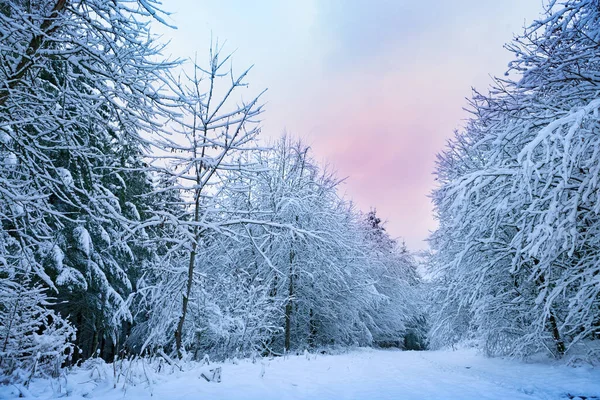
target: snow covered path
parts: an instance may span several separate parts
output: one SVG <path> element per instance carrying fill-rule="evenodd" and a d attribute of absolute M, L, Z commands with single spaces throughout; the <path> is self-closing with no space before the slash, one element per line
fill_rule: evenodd
<path fill-rule="evenodd" d="M 208 383 L 199 375 L 209 367 L 198 367 L 168 375 L 154 375 L 155 382 L 150 389 L 147 384 L 130 385 L 125 394 L 120 386 L 113 390 L 111 368 L 107 366 L 107 379 L 101 383 L 93 382 L 89 371 L 80 370 L 69 378 L 70 399 L 133 399 L 152 398 L 157 400 L 242 399 L 364 399 L 368 400 L 387 399 L 528 399 L 568 399 L 577 396 L 586 396 L 588 400 L 600 397 L 600 369 L 576 368 L 546 364 L 526 364 L 514 361 L 484 358 L 471 350 L 428 352 L 407 352 L 363 349 L 340 355 L 310 355 L 259 361 L 254 364 L 249 361 L 241 361 L 237 364 L 227 363 L 222 365 L 222 383 Z M 31 388 L 31 394 L 42 399 L 58 397 L 59 393 L 52 394 L 48 381 L 36 381 Z M 0 398 L 16 397 L 17 391 L 8 387 L 0 387 Z"/>

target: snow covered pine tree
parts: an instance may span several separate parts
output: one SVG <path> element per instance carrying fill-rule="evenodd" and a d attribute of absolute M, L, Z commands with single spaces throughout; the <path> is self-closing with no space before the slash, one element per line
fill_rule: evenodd
<path fill-rule="evenodd" d="M 163 112 L 159 89 L 172 63 L 152 60 L 159 50 L 148 33 L 147 20 L 160 17 L 153 0 L 134 1 L 70 0 L 39 1 L 1 0 L 0 5 L 0 271 L 3 301 L 0 307 L 3 347 L 0 364 L 4 372 L 21 368 L 34 369 L 40 358 L 32 343 L 53 344 L 54 363 L 59 363 L 66 355 L 63 351 L 73 332 L 64 319 L 77 329 L 77 354 L 86 357 L 96 353 L 113 352 L 122 321 L 131 318 L 123 297 L 132 289 L 131 277 L 137 276 L 134 250 L 131 246 L 136 239 L 129 227 L 136 223 L 133 197 L 144 185 L 133 190 L 126 183 L 144 181 L 144 173 L 131 172 L 142 166 L 139 150 L 146 145 L 141 132 L 151 133 L 159 127 L 152 121 Z M 51 354 L 43 349 L 42 359 Z"/>

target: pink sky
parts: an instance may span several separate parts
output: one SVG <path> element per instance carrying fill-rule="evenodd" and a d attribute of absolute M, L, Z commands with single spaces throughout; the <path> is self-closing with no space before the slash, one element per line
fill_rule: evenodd
<path fill-rule="evenodd" d="M 180 58 L 206 54 L 211 35 L 227 40 L 226 50 L 235 50 L 234 66 L 256 65 L 249 78 L 252 91 L 267 87 L 263 132 L 266 137 L 277 137 L 285 130 L 310 144 L 318 159 L 333 165 L 341 177 L 348 177 L 341 190 L 362 209 L 376 208 L 379 215 L 388 221 L 387 229 L 394 236 L 403 238 L 411 249 L 423 249 L 428 246 L 424 240 L 436 226 L 428 196 L 435 184 L 433 175 L 435 156 L 468 114 L 462 110 L 473 86 L 484 91 L 490 82 L 490 76 L 503 74 L 511 55 L 502 47 L 543 9 L 540 0 L 434 0 L 418 2 L 401 0 L 313 0 L 248 2 L 241 0 L 212 1 L 171 0 L 165 3 L 178 30 L 158 29 L 171 43 L 169 51 Z"/>

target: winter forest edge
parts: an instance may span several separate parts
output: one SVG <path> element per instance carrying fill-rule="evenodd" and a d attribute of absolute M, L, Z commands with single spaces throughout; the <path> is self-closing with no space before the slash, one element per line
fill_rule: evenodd
<path fill-rule="evenodd" d="M 415 254 L 389 235 L 375 211 L 363 212 L 340 194 L 340 177 L 316 161 L 309 146 L 287 134 L 271 143 L 259 140 L 263 110 L 262 92 L 250 94 L 251 69 L 233 69 L 231 57 L 216 40 L 206 57 L 198 56 L 194 62 L 164 59 L 165 45 L 153 37 L 150 21 L 166 24 L 159 1 L 0 0 L 0 375 L 0 384 L 28 385 L 34 377 L 57 377 L 89 359 L 162 358 L 170 365 L 182 360 L 225 359 L 283 355 L 290 352 L 338 350 L 356 346 L 395 347 L 407 350 L 436 349 L 467 342 L 491 356 L 564 358 L 571 353 L 596 366 L 600 359 L 600 90 L 600 2 L 596 0 L 546 1 L 544 14 L 505 47 L 514 56 L 506 76 L 495 79 L 486 95 L 475 91 L 468 107 L 472 117 L 439 154 L 435 174 L 439 183 L 431 196 L 440 227 L 429 237 L 430 252 Z"/>

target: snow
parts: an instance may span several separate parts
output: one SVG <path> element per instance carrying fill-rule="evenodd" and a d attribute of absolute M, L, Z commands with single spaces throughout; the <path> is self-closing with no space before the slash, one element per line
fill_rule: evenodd
<path fill-rule="evenodd" d="M 78 368 L 67 378 L 67 384 L 40 380 L 33 381 L 28 393 L 40 399 L 50 399 L 63 396 L 67 390 L 71 399 L 93 398 L 101 400 L 119 398 L 136 400 L 145 398 L 182 400 L 201 399 L 319 399 L 367 399 L 371 400 L 386 399 L 478 399 L 565 399 L 586 396 L 589 400 L 600 396 L 600 369 L 589 367 L 570 367 L 553 362 L 537 363 L 525 363 L 513 360 L 485 358 L 473 350 L 410 352 L 391 350 L 358 349 L 342 355 L 307 354 L 282 358 L 234 361 L 207 366 L 197 363 L 184 365 L 183 372 L 174 368 L 169 372 L 156 373 L 154 365 L 136 366 L 138 374 L 127 372 L 128 376 L 149 376 L 152 384 L 148 385 L 148 379 L 138 380 L 135 386 L 130 383 L 124 386 L 122 377 L 114 389 L 113 367 L 99 362 L 88 362 L 88 368 Z M 221 383 L 208 382 L 200 375 L 218 367 L 222 368 Z M 19 392 L 15 386 L 0 387 L 0 398 L 17 398 Z"/>
<path fill-rule="evenodd" d="M 21 204 L 17 203 L 10 203 L 10 206 L 11 210 L 15 217 L 22 216 L 25 212 L 24 208 Z"/>
<path fill-rule="evenodd" d="M 74 228 L 73 234 L 76 240 L 78 249 L 79 249 L 85 253 L 85 255 L 89 257 L 92 246 L 92 242 L 91 237 L 87 229 L 82 226 Z"/>
<path fill-rule="evenodd" d="M 102 239 L 105 243 L 106 244 L 110 246 L 111 242 L 111 238 L 108 232 L 102 227 L 100 227 L 100 235 Z"/>
<path fill-rule="evenodd" d="M 138 221 L 142 219 L 141 218 L 136 206 L 132 203 L 130 202 L 126 202 L 125 204 L 127 208 L 128 208 L 134 219 Z"/>
<path fill-rule="evenodd" d="M 84 276 L 77 270 L 73 268 L 69 267 L 63 267 L 56 279 L 56 284 L 63 287 L 67 287 L 72 290 L 78 288 L 81 290 L 87 290 L 88 286 Z"/>
<path fill-rule="evenodd" d="M 56 168 L 56 171 L 59 176 L 63 182 L 65 186 L 69 187 L 73 187 L 74 181 L 70 171 L 64 168 Z"/>
<path fill-rule="evenodd" d="M 3 163 L 4 166 L 7 167 L 12 167 L 16 166 L 18 162 L 17 157 L 14 153 L 10 152 L 5 156 Z"/>
<path fill-rule="evenodd" d="M 0 130 L 0 142 L 4 144 L 6 144 L 10 143 L 11 139 L 11 138 L 9 135 L 9 134 L 2 130 Z M 3 129 L 9 129 L 7 130 L 11 133 L 13 133 L 11 128 L 9 127 L 3 127 Z"/>
<path fill-rule="evenodd" d="M 62 271 L 64 267 L 64 264 L 63 264 L 65 256 L 64 252 L 61 250 L 59 246 L 55 245 L 53 245 L 51 249 L 52 257 L 54 261 L 56 270 L 58 271 Z"/>

